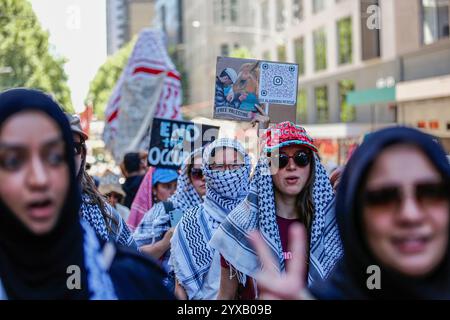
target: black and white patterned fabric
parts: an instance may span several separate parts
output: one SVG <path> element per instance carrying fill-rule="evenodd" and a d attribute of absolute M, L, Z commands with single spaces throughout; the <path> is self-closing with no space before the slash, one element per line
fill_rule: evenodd
<path fill-rule="evenodd" d="M 257 229 L 278 261 L 277 268 L 280 272 L 285 271 L 285 265 L 278 226 L 276 220 L 276 209 L 272 179 L 267 158 L 262 156 L 257 165 L 250 186 L 250 191 L 245 200 L 228 215 L 210 241 L 210 246 L 218 250 L 225 259 L 238 271 L 239 281 L 245 284 L 246 276 L 255 277 L 261 267 L 257 256 L 247 236 L 250 231 Z M 313 198 L 315 209 L 312 224 L 310 242 L 308 284 L 310 285 L 316 280 L 326 278 L 343 253 L 334 212 L 334 193 L 326 172 L 317 156 L 315 162 L 315 180 L 313 186 Z"/>
<path fill-rule="evenodd" d="M 136 247 L 133 237 L 126 224 L 118 212 L 107 203 L 105 201 L 105 207 L 108 212 L 116 221 L 118 225 L 113 224 L 111 227 L 115 230 L 113 233 L 109 233 L 107 227 L 105 219 L 102 214 L 99 207 L 91 202 L 88 195 L 82 193 L 82 200 L 80 208 L 80 212 L 81 218 L 85 220 L 94 230 L 98 237 L 102 240 L 106 242 L 111 240 L 119 244 L 130 247 Z"/>
<path fill-rule="evenodd" d="M 245 197 L 248 191 L 249 179 L 251 167 L 250 159 L 240 143 L 235 140 L 227 139 L 218 139 L 206 147 L 203 157 L 203 170 L 206 182 L 206 196 L 203 204 L 189 209 L 178 224 L 171 241 L 171 256 L 170 263 L 179 282 L 186 291 L 189 299 L 200 299 L 208 297 L 204 284 L 208 273 L 220 270 L 220 263 L 212 264 L 215 251 L 208 245 L 211 237 L 231 210 L 235 208 Z M 241 168 L 234 170 L 220 171 L 210 170 L 209 161 L 212 151 L 218 147 L 228 147 L 236 150 L 244 157 L 244 164 Z M 209 291 L 219 288 L 220 276 L 208 280 L 213 283 L 208 283 Z"/>

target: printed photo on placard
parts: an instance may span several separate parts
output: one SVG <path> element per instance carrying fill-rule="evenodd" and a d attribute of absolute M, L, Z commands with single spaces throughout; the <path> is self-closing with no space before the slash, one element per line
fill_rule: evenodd
<path fill-rule="evenodd" d="M 263 103 L 283 105 L 296 105 L 297 93 L 298 66 L 297 64 L 262 61 L 251 59 L 243 59 L 223 57 L 217 57 L 214 103 L 214 110 L 213 114 L 214 118 L 242 121 L 252 121 L 258 112 L 255 106 Z"/>

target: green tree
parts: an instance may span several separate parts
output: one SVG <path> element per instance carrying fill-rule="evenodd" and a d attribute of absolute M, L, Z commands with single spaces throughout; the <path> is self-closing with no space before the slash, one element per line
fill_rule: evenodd
<path fill-rule="evenodd" d="M 92 103 L 94 110 L 94 114 L 100 119 L 104 119 L 104 113 L 108 100 L 111 95 L 115 85 L 119 79 L 120 76 L 127 63 L 137 39 L 136 37 L 135 37 L 113 55 L 107 58 L 106 62 L 98 70 L 94 78 L 90 83 L 89 91 L 86 99 Z"/>
<path fill-rule="evenodd" d="M 53 95 L 66 111 L 70 112 L 74 111 L 71 100 L 70 90 L 67 84 L 67 76 L 64 70 L 65 59 L 61 57 L 55 57 L 50 54 L 48 41 L 49 35 L 41 26 L 29 2 L 25 0 L 2 0 L 0 3 L 0 68 L 8 71 L 0 74 L 0 90 L 16 87 L 26 87 L 40 89 Z"/>
<path fill-rule="evenodd" d="M 340 117 L 342 122 L 352 122 L 356 120 L 356 110 L 355 106 L 353 106 L 349 105 L 346 101 L 346 96 L 347 94 L 355 89 L 355 84 L 353 80 L 342 80 L 340 81 L 339 82 L 339 88 L 340 106 L 341 110 Z"/>
<path fill-rule="evenodd" d="M 248 59 L 254 59 L 254 55 L 252 54 L 248 48 L 244 47 L 239 47 L 234 49 L 233 49 L 230 54 L 229 57 L 235 58 Z"/>

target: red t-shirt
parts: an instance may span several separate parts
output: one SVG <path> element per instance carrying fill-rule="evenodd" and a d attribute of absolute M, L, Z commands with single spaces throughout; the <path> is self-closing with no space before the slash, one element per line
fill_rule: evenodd
<path fill-rule="evenodd" d="M 287 251 L 289 246 L 288 239 L 288 232 L 289 228 L 292 224 L 296 222 L 300 222 L 300 219 L 288 219 L 276 216 L 276 221 L 278 226 L 282 248 L 285 261 L 287 260 L 292 259 L 292 253 Z M 254 300 L 256 297 L 256 292 L 253 279 L 251 277 L 247 277 L 245 286 L 239 283 L 238 294 L 238 300 Z M 230 268 L 230 264 L 221 256 L 221 266 L 224 268 Z"/>

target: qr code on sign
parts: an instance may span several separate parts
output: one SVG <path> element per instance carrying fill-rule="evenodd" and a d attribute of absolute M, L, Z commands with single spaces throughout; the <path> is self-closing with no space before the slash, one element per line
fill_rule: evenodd
<path fill-rule="evenodd" d="M 291 105 L 296 104 L 298 73 L 298 65 L 294 64 L 275 63 L 267 62 L 261 62 L 260 68 L 259 91 L 259 101 L 263 103 L 269 103 Z"/>

